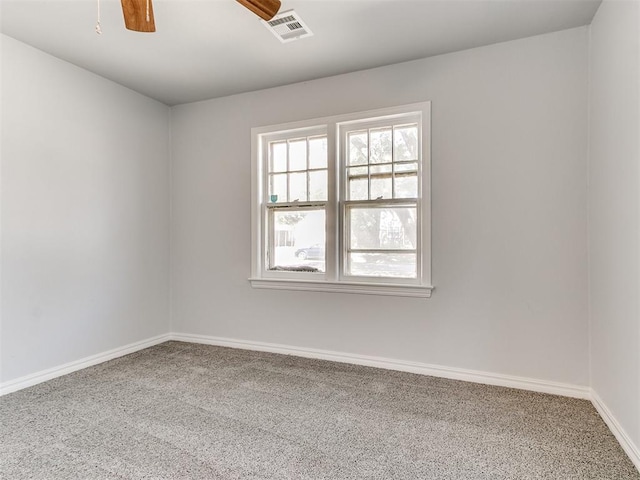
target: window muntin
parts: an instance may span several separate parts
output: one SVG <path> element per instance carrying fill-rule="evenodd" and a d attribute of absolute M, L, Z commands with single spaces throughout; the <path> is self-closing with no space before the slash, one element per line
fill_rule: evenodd
<path fill-rule="evenodd" d="M 369 277 L 409 278 L 416 278 L 418 273 L 417 224 L 417 209 L 415 205 L 386 205 L 382 204 L 364 205 L 347 206 L 346 225 L 348 242 L 346 247 L 345 266 L 345 275 Z"/>
<path fill-rule="evenodd" d="M 343 278 L 357 278 L 362 281 L 379 281 L 383 279 L 411 282 L 418 281 L 421 274 L 420 221 L 419 211 L 420 197 L 420 117 L 412 114 L 397 117 L 350 122 L 339 127 L 342 157 L 342 170 L 344 174 L 343 211 L 344 233 L 342 270 Z"/>
<path fill-rule="evenodd" d="M 302 135 L 297 132 L 286 132 L 276 135 L 271 138 L 265 137 L 264 150 L 266 185 L 262 199 L 264 222 L 266 232 L 265 245 L 264 267 L 267 272 L 295 272 L 295 274 L 324 273 L 326 269 L 325 255 L 326 247 L 326 212 L 328 196 L 328 180 L 327 135 L 316 130 Z"/>
<path fill-rule="evenodd" d="M 274 141 L 268 142 L 268 203 L 285 202 L 326 201 L 328 184 L 327 173 L 327 135 L 320 135 Z"/>
<path fill-rule="evenodd" d="M 427 145 L 427 161 L 425 165 L 423 143 L 429 132 L 429 103 L 384 110 L 273 127 L 253 129 L 258 169 L 254 178 L 259 179 L 256 205 L 262 219 L 253 225 L 255 251 L 252 285 L 267 288 L 288 288 L 335 291 L 342 283 L 346 286 L 340 290 L 370 293 L 366 285 L 384 294 L 420 296 L 430 296 L 429 162 Z"/>
<path fill-rule="evenodd" d="M 405 125 L 391 125 L 358 130 L 351 130 L 346 133 L 346 152 L 347 200 L 361 200 L 411 198 L 418 198 L 419 134 L 418 122 Z"/>

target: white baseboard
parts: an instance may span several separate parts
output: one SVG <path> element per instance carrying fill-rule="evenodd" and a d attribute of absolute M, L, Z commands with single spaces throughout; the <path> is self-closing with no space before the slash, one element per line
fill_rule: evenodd
<path fill-rule="evenodd" d="M 6 382 L 0 384 L 0 396 L 20 390 L 91 366 L 92 366 L 159 344 L 170 340 L 170 334 L 164 334 L 152 338 L 137 342 L 71 362 L 25 376 Z"/>
<path fill-rule="evenodd" d="M 0 384 L 0 396 L 13 392 L 95 365 L 171 340 L 290 355 L 373 367 L 444 378 L 532 391 L 590 400 L 635 466 L 640 472 L 640 450 L 631 439 L 596 392 L 592 389 L 582 386 L 486 372 L 371 356 L 261 342 L 248 341 L 221 337 L 178 333 L 172 333 L 158 336 L 101 353 Z"/>
<path fill-rule="evenodd" d="M 353 364 L 444 378 L 519 389 L 583 399 L 590 399 L 590 391 L 588 387 L 514 376 L 428 364 L 416 362 L 308 348 L 296 347 L 285 345 L 241 340 L 210 336 L 174 333 L 170 335 L 172 340 L 267 352 Z"/>
<path fill-rule="evenodd" d="M 634 464 L 640 473 L 640 449 L 632 440 L 594 389 L 591 389 L 591 400 L 595 408 L 618 441 L 625 452 Z"/>
<path fill-rule="evenodd" d="M 161 335 L 121 347 L 9 381 L 0 384 L 0 396 L 13 392 L 98 364 L 171 340 L 290 355 L 373 367 L 444 378 L 532 391 L 583 399 L 592 399 L 592 392 L 588 387 L 529 378 L 408 361 L 325 350 L 210 336 L 178 333 L 170 333 Z M 604 405 L 599 401 L 600 407 L 593 401 L 600 413 Z M 612 429 L 610 423 L 605 419 Z"/>

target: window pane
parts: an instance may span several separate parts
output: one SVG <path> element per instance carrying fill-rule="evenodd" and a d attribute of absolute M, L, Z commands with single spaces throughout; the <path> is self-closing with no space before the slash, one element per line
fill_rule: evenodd
<path fill-rule="evenodd" d="M 287 211 L 273 211 L 273 239 L 274 245 L 272 246 L 273 258 L 269 267 L 271 270 L 325 272 L 325 210 L 295 210 L 287 209 Z"/>
<path fill-rule="evenodd" d="M 318 137 L 309 139 L 309 169 L 323 168 L 327 168 L 327 137 Z"/>
<path fill-rule="evenodd" d="M 307 168 L 306 161 L 306 148 L 307 144 L 306 139 L 302 139 L 289 142 L 289 171 L 295 171 L 304 170 Z"/>
<path fill-rule="evenodd" d="M 290 189 L 289 202 L 297 201 L 307 201 L 307 175 L 306 171 L 301 173 L 292 173 L 289 175 Z"/>
<path fill-rule="evenodd" d="M 353 133 L 348 133 L 348 140 L 349 152 L 348 165 L 360 165 L 368 163 L 368 153 L 367 132 L 357 132 Z"/>
<path fill-rule="evenodd" d="M 392 132 L 390 128 L 388 129 L 378 129 L 370 131 L 370 140 L 371 144 L 370 149 L 370 163 L 384 163 L 392 161 Z"/>
<path fill-rule="evenodd" d="M 411 162 L 409 163 L 402 163 L 396 164 L 395 163 L 394 168 L 396 172 L 403 172 L 416 171 L 417 173 L 417 162 Z"/>
<path fill-rule="evenodd" d="M 365 175 L 365 177 L 368 173 L 368 167 L 364 166 L 365 167 L 356 167 L 348 168 L 348 174 L 350 177 L 354 176 Z"/>
<path fill-rule="evenodd" d="M 371 178 L 371 199 L 377 199 L 384 198 L 388 199 L 392 197 L 392 181 L 390 176 L 387 178 Z"/>
<path fill-rule="evenodd" d="M 417 160 L 418 156 L 417 154 L 418 150 L 418 131 L 417 126 L 412 126 L 394 128 L 395 161 L 410 160 Z"/>
<path fill-rule="evenodd" d="M 395 176 L 395 198 L 417 198 L 418 194 L 418 182 L 417 175 L 403 176 Z"/>
<path fill-rule="evenodd" d="M 352 207 L 349 212 L 350 249 L 416 249 L 416 207 L 386 207 L 368 208 Z"/>
<path fill-rule="evenodd" d="M 370 168 L 371 174 L 391 173 L 392 169 L 392 165 L 390 164 L 387 164 L 383 165 L 372 165 Z"/>
<path fill-rule="evenodd" d="M 347 263 L 348 265 L 348 275 L 376 277 L 416 278 L 417 274 L 416 253 L 380 253 L 350 253 Z"/>
<path fill-rule="evenodd" d="M 287 202 L 287 174 L 277 174 L 270 176 L 270 191 L 269 189 L 270 198 L 268 199 L 270 203 L 281 202 Z"/>
<path fill-rule="evenodd" d="M 271 159 L 270 172 L 285 172 L 287 167 L 286 164 L 287 147 L 286 142 L 275 142 L 270 144 L 271 146 Z"/>
<path fill-rule="evenodd" d="M 309 200 L 313 201 L 316 200 L 327 200 L 327 170 L 322 170 L 316 171 L 309 172 Z"/>
<path fill-rule="evenodd" d="M 355 179 L 349 180 L 349 200 L 368 200 L 368 178 L 359 178 Z"/>

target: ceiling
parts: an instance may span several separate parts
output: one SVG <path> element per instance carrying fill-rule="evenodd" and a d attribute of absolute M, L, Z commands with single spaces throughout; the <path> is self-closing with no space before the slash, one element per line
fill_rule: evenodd
<path fill-rule="evenodd" d="M 119 0 L 100 0 L 102 35 L 95 34 L 98 0 L 0 0 L 2 33 L 170 105 L 180 104 L 308 80 L 441 54 L 589 24 L 601 0 L 282 0 L 281 11 L 295 9 L 315 36 L 283 44 L 262 25 L 259 18 L 234 0 L 153 0 L 157 33 L 136 33 L 125 29 Z"/>

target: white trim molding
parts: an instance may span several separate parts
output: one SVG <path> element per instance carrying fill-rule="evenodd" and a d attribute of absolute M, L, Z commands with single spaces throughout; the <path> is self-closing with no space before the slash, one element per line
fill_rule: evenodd
<path fill-rule="evenodd" d="M 640 472 L 640 449 L 633 441 L 623 428 L 595 390 L 591 389 L 590 395 L 592 403 L 603 420 L 633 463 L 638 471 Z"/>
<path fill-rule="evenodd" d="M 169 341 L 177 341 L 296 356 L 372 367 L 443 378 L 524 390 L 590 400 L 601 417 L 635 466 L 640 472 L 640 451 L 606 405 L 595 391 L 589 387 L 517 376 L 508 375 L 402 360 L 286 345 L 193 334 L 179 333 L 168 333 L 127 345 L 9 381 L 0 384 L 0 396 L 7 394 L 92 366 L 117 358 Z"/>
<path fill-rule="evenodd" d="M 253 288 L 430 298 L 433 288 L 431 278 L 431 102 L 424 102 L 283 124 L 251 128 L 251 200 L 251 271 L 249 281 Z M 416 156 L 404 160 L 393 155 L 385 161 L 390 173 L 404 164 L 403 174 L 415 179 L 415 192 L 410 197 L 392 189 L 385 198 L 377 197 L 370 191 L 365 199 L 351 199 L 349 195 L 349 165 L 347 159 L 349 132 L 370 132 L 381 127 L 390 128 L 402 127 L 415 129 Z M 276 213 L 306 210 L 324 214 L 325 267 L 323 272 L 278 268 L 275 249 Z M 411 248 L 398 246 L 396 250 L 371 246 L 367 248 L 351 246 L 351 213 L 358 208 L 394 208 L 405 207 L 415 212 L 413 219 L 415 230 Z M 272 169 L 273 145 L 293 141 L 306 141 L 308 151 L 310 138 L 326 138 L 326 166 L 309 167 L 305 170 L 290 169 L 288 152 L 284 169 Z M 348 266 L 351 253 L 366 254 L 383 252 L 412 254 L 416 260 L 411 277 L 366 275 Z M 270 185 L 273 179 L 306 171 L 308 182 L 312 172 L 326 171 L 326 198 L 313 200 L 308 194 L 299 199 L 291 198 L 289 186 L 283 192 L 287 198 L 273 198 Z M 364 168 L 372 162 L 367 153 L 364 163 L 357 163 Z M 370 183 L 372 174 L 370 168 L 365 175 Z"/>
<path fill-rule="evenodd" d="M 297 347 L 279 344 L 249 341 L 219 337 L 178 333 L 173 333 L 170 339 L 179 341 L 274 353 L 360 365 L 463 381 L 532 391 L 583 399 L 590 399 L 590 391 L 589 387 L 536 379 L 507 375 L 401 360 L 309 348 Z"/>
<path fill-rule="evenodd" d="M 284 290 L 315 291 L 324 292 L 334 292 L 358 294 L 399 296 L 429 298 L 434 287 L 423 285 L 413 285 L 370 283 L 346 282 L 316 281 L 264 278 L 250 278 L 249 280 L 253 288 Z"/>
<path fill-rule="evenodd" d="M 164 334 L 133 343 L 81 359 L 11 380 L 0 384 L 0 396 L 14 392 L 70 373 L 120 357 L 163 343 L 171 339 L 171 334 Z"/>

